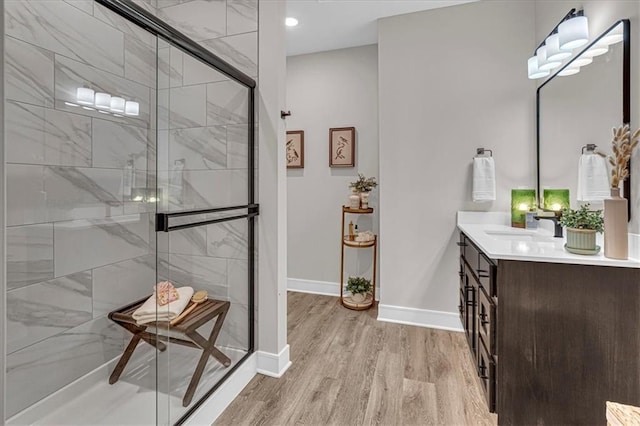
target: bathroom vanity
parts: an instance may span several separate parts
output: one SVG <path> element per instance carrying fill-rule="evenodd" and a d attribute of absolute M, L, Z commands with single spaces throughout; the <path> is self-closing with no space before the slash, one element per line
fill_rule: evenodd
<path fill-rule="evenodd" d="M 458 212 L 460 258 L 460 315 L 489 408 L 498 414 L 498 423 L 510 425 L 533 424 L 605 424 L 605 400 L 635 405 L 640 404 L 640 262 L 638 258 L 640 236 L 630 233 L 630 259 L 625 261 L 607 259 L 601 253 L 595 256 L 581 256 L 568 253 L 563 249 L 564 239 L 553 237 L 553 233 L 546 229 L 528 230 L 511 228 L 508 224 L 509 217 L 500 213 Z"/>

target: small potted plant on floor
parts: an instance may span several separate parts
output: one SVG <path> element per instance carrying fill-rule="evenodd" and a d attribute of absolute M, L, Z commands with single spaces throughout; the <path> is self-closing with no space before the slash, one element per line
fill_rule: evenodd
<path fill-rule="evenodd" d="M 602 210 L 597 210 L 593 211 L 589 210 L 589 204 L 585 204 L 577 210 L 568 209 L 564 209 L 561 217 L 559 221 L 561 225 L 567 228 L 567 241 L 565 247 L 569 252 L 577 254 L 587 254 L 591 255 L 599 253 L 600 248 L 596 243 L 596 233 L 602 233 L 604 229 L 604 220 L 602 214 Z"/>
<path fill-rule="evenodd" d="M 346 290 L 352 294 L 352 301 L 355 303 L 362 303 L 366 298 L 367 293 L 371 292 L 371 281 L 362 277 L 349 277 L 347 283 Z"/>

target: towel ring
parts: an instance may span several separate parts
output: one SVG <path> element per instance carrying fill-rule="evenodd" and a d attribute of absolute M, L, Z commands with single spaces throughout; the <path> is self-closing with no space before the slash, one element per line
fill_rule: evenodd
<path fill-rule="evenodd" d="M 581 153 L 583 154 L 585 153 L 585 149 L 589 152 L 594 152 L 597 147 L 597 145 L 595 144 L 589 144 L 582 146 L 582 148 Z"/>
<path fill-rule="evenodd" d="M 477 148 L 476 151 L 476 157 L 473 158 L 475 158 L 479 156 L 483 156 L 486 152 L 488 152 L 490 157 L 492 157 L 492 150 L 483 148 Z"/>

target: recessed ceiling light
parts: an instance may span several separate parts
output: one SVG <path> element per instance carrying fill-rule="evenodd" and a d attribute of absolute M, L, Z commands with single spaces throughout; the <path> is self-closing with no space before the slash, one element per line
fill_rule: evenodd
<path fill-rule="evenodd" d="M 297 26 L 298 25 L 298 21 L 296 18 L 292 17 L 287 17 L 285 21 L 286 26 L 291 27 Z"/>

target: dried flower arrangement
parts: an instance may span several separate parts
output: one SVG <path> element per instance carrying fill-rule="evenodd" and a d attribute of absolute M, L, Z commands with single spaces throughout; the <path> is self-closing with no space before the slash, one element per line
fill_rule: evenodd
<path fill-rule="evenodd" d="M 638 140 L 640 137 L 640 129 L 636 130 L 631 136 L 629 124 L 612 129 L 613 135 L 612 144 L 613 154 L 607 157 L 609 162 L 612 167 L 611 174 L 612 179 L 611 184 L 613 188 L 617 188 L 621 182 L 625 180 L 629 175 L 628 164 L 633 150 L 638 144 Z"/>
<path fill-rule="evenodd" d="M 375 177 L 366 178 L 363 174 L 358 173 L 358 180 L 350 183 L 349 187 L 353 189 L 357 192 L 363 193 L 364 192 L 369 192 L 378 185 Z"/>

